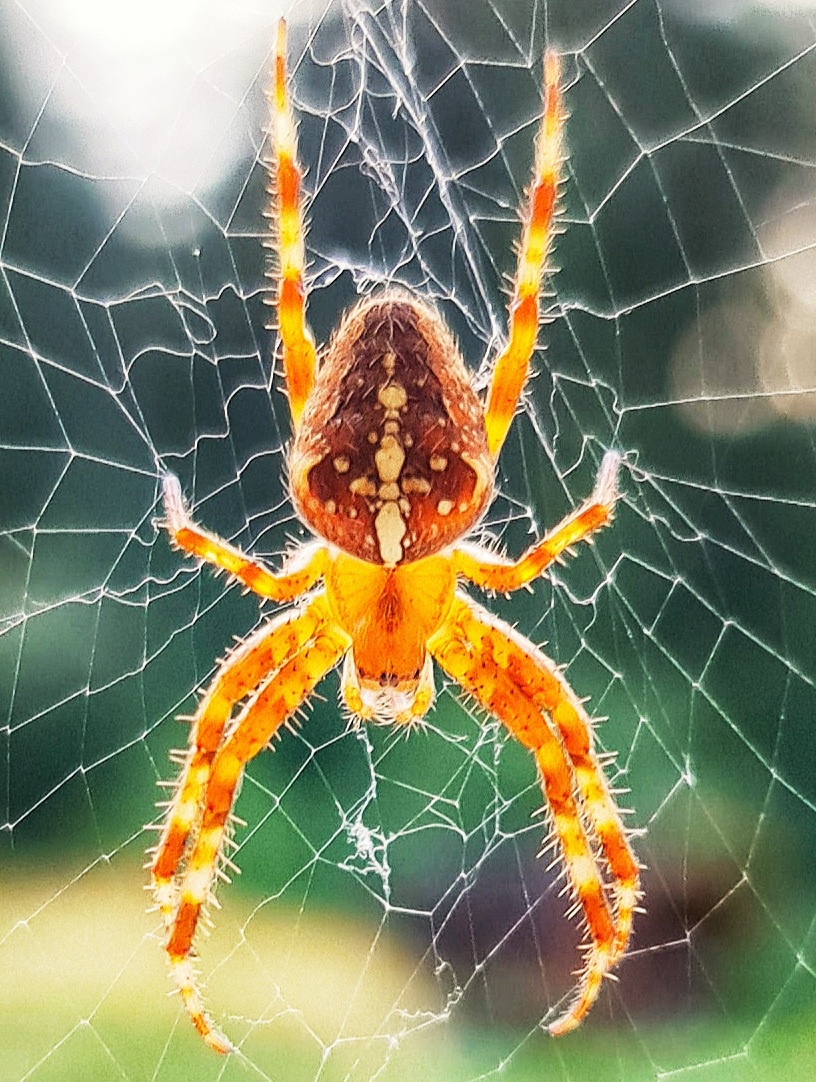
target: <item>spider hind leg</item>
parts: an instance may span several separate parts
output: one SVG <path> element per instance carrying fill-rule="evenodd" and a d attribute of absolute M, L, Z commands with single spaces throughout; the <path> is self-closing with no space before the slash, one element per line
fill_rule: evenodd
<path fill-rule="evenodd" d="M 513 293 L 509 310 L 509 337 L 506 347 L 495 362 L 486 404 L 485 417 L 489 451 L 496 459 L 504 442 L 525 384 L 530 361 L 536 345 L 539 322 L 539 300 L 542 276 L 552 234 L 552 223 L 556 208 L 562 153 L 561 133 L 564 117 L 559 86 L 560 67 L 556 54 L 547 53 L 544 64 L 545 85 L 543 114 L 537 140 L 532 180 L 528 190 Z"/>
<path fill-rule="evenodd" d="M 301 189 L 302 173 L 298 162 L 296 125 L 288 95 L 286 61 L 286 24 L 282 18 L 278 24 L 273 83 L 267 92 L 273 138 L 273 155 L 269 172 L 269 193 L 271 198 L 269 247 L 275 249 L 279 264 L 268 276 L 276 279 L 277 287 L 268 303 L 277 308 L 286 386 L 294 427 L 298 426 L 307 400 L 314 384 L 317 361 L 315 341 L 306 320 L 305 237 Z"/>

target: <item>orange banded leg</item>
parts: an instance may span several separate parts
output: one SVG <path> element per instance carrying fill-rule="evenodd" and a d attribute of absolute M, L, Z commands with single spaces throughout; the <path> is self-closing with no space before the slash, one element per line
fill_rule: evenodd
<path fill-rule="evenodd" d="M 564 859 L 566 875 L 584 915 L 590 941 L 576 996 L 566 1012 L 548 1026 L 551 1035 L 563 1035 L 578 1026 L 596 1000 L 603 980 L 625 947 L 637 894 L 637 869 L 597 760 L 590 750 L 581 761 L 579 751 L 580 704 L 540 652 L 528 655 L 529 644 L 523 644 L 512 630 L 459 596 L 444 627 L 429 641 L 429 650 L 451 677 L 504 724 L 536 757 L 549 812 Z M 591 838 L 584 826 L 584 817 L 592 832 L 600 840 L 612 882 L 608 885 L 598 865 Z M 560 736 L 552 730 L 547 717 L 552 718 Z"/>
<path fill-rule="evenodd" d="M 205 693 L 194 716 L 187 759 L 174 799 L 170 803 L 163 832 L 155 853 L 151 869 L 154 894 L 166 927 L 171 924 L 178 900 L 176 880 L 190 836 L 195 833 L 203 809 L 203 796 L 209 781 L 212 761 L 222 741 L 225 727 L 235 705 L 312 639 L 326 618 L 324 603 L 318 602 L 304 611 L 283 614 L 259 629 L 235 650 Z"/>
<path fill-rule="evenodd" d="M 590 722 L 579 700 L 555 670 L 542 667 L 540 671 L 541 689 L 535 691 L 536 698 L 551 715 L 573 767 L 582 806 L 602 849 L 610 874 L 609 891 L 614 901 L 615 935 L 610 961 L 610 967 L 625 953 L 631 933 L 634 915 L 640 898 L 640 868 L 630 846 L 628 836 L 611 794 L 600 762 L 592 746 Z"/>
<path fill-rule="evenodd" d="M 491 625 L 471 619 L 467 631 L 468 637 L 478 651 L 487 653 L 507 668 L 514 682 L 551 720 L 557 730 L 572 767 L 580 807 L 601 847 L 609 872 L 608 892 L 614 902 L 615 938 L 612 954 L 612 964 L 624 953 L 630 935 L 633 917 L 639 897 L 639 866 L 632 852 L 620 814 L 611 796 L 602 765 L 595 752 L 592 740 L 592 723 L 579 699 L 551 661 L 509 627 L 491 618 Z"/>
<path fill-rule="evenodd" d="M 172 473 L 166 473 L 163 480 L 163 494 L 165 514 L 165 524 L 174 544 L 188 554 L 203 560 L 223 570 L 260 596 L 281 602 L 292 601 L 307 591 L 320 579 L 328 565 L 327 550 L 318 543 L 304 547 L 296 562 L 291 563 L 283 573 L 274 573 L 213 534 L 197 526 L 190 516 L 184 501 L 179 481 Z"/>
<path fill-rule="evenodd" d="M 286 26 L 284 20 L 279 20 L 277 35 L 274 82 L 266 94 L 270 108 L 273 158 L 270 169 L 269 192 L 272 198 L 270 217 L 272 224 L 270 246 L 276 250 L 278 258 L 277 279 L 277 295 L 271 303 L 277 306 L 279 331 L 282 343 L 285 378 L 293 424 L 297 428 L 307 399 L 314 383 L 316 367 L 316 351 L 314 339 L 305 319 L 305 233 L 302 208 L 301 185 L 302 174 L 297 159 L 296 128 L 287 90 L 286 49 Z"/>
<path fill-rule="evenodd" d="M 335 666 L 350 644 L 349 636 L 329 621 L 328 606 L 322 597 L 312 604 L 301 619 L 318 620 L 309 637 L 277 670 L 268 675 L 239 715 L 230 734 L 213 757 L 203 802 L 204 806 L 194 845 L 179 883 L 179 901 L 166 946 L 172 976 L 180 992 L 187 1012 L 199 1033 L 214 1050 L 225 1054 L 232 1049 L 231 1043 L 213 1024 L 205 1010 L 193 967 L 192 946 L 202 908 L 209 899 L 238 785 L 247 763 L 264 748 L 281 726 L 308 697 L 322 677 Z"/>
<path fill-rule="evenodd" d="M 545 86 L 543 115 L 536 143 L 534 170 L 527 198 L 513 294 L 509 310 L 509 342 L 495 364 L 485 410 L 488 449 L 495 459 L 503 445 L 525 383 L 530 360 L 536 344 L 539 322 L 539 295 L 542 275 L 551 237 L 551 227 L 557 197 L 562 151 L 561 130 L 564 119 L 559 88 L 559 63 L 555 54 L 547 53 L 544 63 Z"/>
<path fill-rule="evenodd" d="M 511 592 L 529 583 L 576 543 L 590 538 L 593 533 L 611 522 L 617 497 L 617 479 L 621 458 L 615 451 L 609 451 L 604 456 L 591 497 L 516 561 L 504 561 L 474 545 L 464 545 L 454 551 L 453 559 L 455 571 L 479 587 L 501 593 Z"/>

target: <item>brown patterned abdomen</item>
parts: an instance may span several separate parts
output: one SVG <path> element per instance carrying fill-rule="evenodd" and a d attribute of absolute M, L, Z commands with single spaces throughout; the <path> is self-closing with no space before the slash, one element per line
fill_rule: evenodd
<path fill-rule="evenodd" d="M 492 496 L 493 464 L 487 449 L 482 407 L 452 337 L 435 311 L 405 295 L 389 295 L 363 302 L 346 317 L 323 358 L 290 455 L 290 474 L 293 498 L 305 521 L 327 541 L 362 559 L 391 566 L 435 553 L 464 535 L 478 519 Z"/>

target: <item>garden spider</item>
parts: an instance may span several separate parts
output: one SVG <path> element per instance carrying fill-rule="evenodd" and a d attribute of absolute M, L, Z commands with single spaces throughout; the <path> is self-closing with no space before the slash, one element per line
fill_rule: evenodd
<path fill-rule="evenodd" d="M 600 985 L 627 947 L 639 892 L 639 869 L 593 745 L 591 720 L 562 675 L 537 647 L 478 605 L 458 585 L 463 580 L 490 592 L 508 593 L 528 584 L 574 545 L 611 521 L 620 457 L 610 452 L 604 457 L 592 497 L 515 562 L 461 541 L 485 512 L 493 493 L 495 464 L 523 390 L 539 324 L 539 294 L 559 181 L 563 118 L 556 57 L 546 56 L 544 106 L 509 312 L 509 342 L 495 363 L 485 404 L 477 397 L 452 336 L 435 311 L 406 293 L 389 291 L 361 302 L 346 315 L 320 359 L 305 319 L 304 230 L 295 125 L 287 93 L 285 23 L 278 26 L 274 80 L 269 95 L 274 159 L 270 189 L 278 264 L 275 300 L 294 435 L 289 454 L 290 493 L 300 518 L 319 538 L 301 549 L 280 573 L 272 571 L 201 528 L 189 517 L 175 476 L 164 480 L 165 524 L 176 547 L 222 570 L 265 599 L 301 603 L 265 623 L 225 659 L 198 705 L 183 768 L 152 863 L 153 889 L 165 924 L 170 969 L 193 1024 L 212 1048 L 225 1054 L 233 1048 L 204 1010 L 193 964 L 193 942 L 202 908 L 209 900 L 223 855 L 229 819 L 243 770 L 343 658 L 341 694 L 353 718 L 409 725 L 425 716 L 434 699 L 433 660 L 483 709 L 500 720 L 535 757 L 553 830 L 589 941 L 578 988 L 569 1008 L 548 1027 L 555 1036 L 578 1026 L 599 994 Z"/>

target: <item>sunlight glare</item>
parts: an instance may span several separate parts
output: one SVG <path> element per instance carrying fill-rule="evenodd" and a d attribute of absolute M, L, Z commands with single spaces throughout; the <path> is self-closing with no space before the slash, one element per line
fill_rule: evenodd
<path fill-rule="evenodd" d="M 146 0 L 111 3 L 107 0 L 38 0 L 29 9 L 31 18 L 42 28 L 53 50 L 48 57 L 55 84 L 49 89 L 49 72 L 41 69 L 33 93 L 47 101 L 39 154 L 101 177 L 151 182 L 151 194 L 165 207 L 183 203 L 193 193 L 211 190 L 239 163 L 256 156 L 263 120 L 259 111 L 257 131 L 248 129 L 245 105 L 267 63 L 275 22 L 284 5 L 273 0 L 269 4 L 220 3 L 215 0 Z"/>

